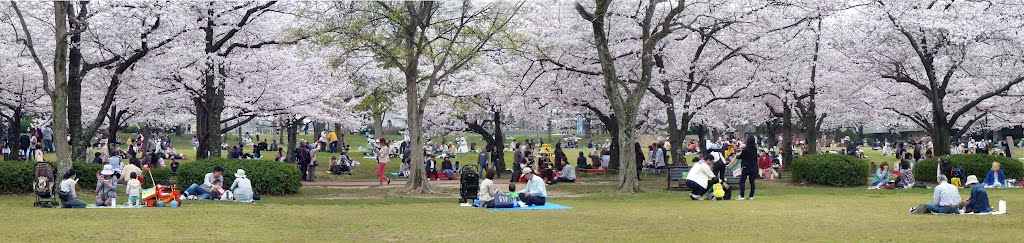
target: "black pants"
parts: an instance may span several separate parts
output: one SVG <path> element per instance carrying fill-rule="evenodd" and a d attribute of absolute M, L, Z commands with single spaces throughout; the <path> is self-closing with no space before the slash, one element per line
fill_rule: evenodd
<path fill-rule="evenodd" d="M 336 141 L 334 142 L 330 142 L 328 147 L 328 151 L 333 153 L 336 152 L 337 152 L 337 146 L 338 142 Z"/>
<path fill-rule="evenodd" d="M 429 179 L 430 178 L 439 179 L 438 173 L 436 169 L 426 169 L 427 178 Z"/>
<path fill-rule="evenodd" d="M 300 172 L 301 172 L 302 176 L 302 180 L 307 180 L 307 176 L 308 164 L 304 164 L 300 163 L 301 164 L 298 164 Z"/>
<path fill-rule="evenodd" d="M 573 183 L 575 182 L 575 180 L 571 180 L 567 178 L 563 177 L 558 177 L 553 180 L 552 180 L 550 184 L 555 184 L 560 182 Z"/>
<path fill-rule="evenodd" d="M 690 189 L 691 189 L 691 194 L 702 196 L 708 192 L 708 188 L 705 188 L 701 186 L 696 182 L 691 180 L 687 180 L 686 182 L 686 186 Z"/>
<path fill-rule="evenodd" d="M 745 195 L 745 190 L 746 180 L 749 179 L 750 183 L 750 197 L 754 197 L 755 191 L 756 186 L 755 185 L 756 174 L 757 174 L 756 170 L 754 171 L 745 171 L 741 174 L 740 179 L 739 185 L 740 189 L 740 197 L 744 197 Z"/>
<path fill-rule="evenodd" d="M 526 204 L 530 206 L 537 205 L 545 205 L 546 201 L 546 197 L 532 196 L 527 197 L 524 193 L 519 193 L 520 200 Z"/>

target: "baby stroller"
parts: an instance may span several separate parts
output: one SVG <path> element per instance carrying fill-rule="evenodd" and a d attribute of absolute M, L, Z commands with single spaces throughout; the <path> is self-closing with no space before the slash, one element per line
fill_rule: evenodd
<path fill-rule="evenodd" d="M 57 191 L 55 180 L 54 171 L 51 165 L 45 162 L 37 162 L 35 167 L 34 174 L 33 188 L 35 196 L 35 201 L 33 206 L 48 208 L 54 207 L 59 205 L 55 196 Z"/>
<path fill-rule="evenodd" d="M 476 171 L 479 171 L 479 167 L 474 164 L 468 164 L 463 166 L 461 170 L 460 183 L 460 196 L 459 203 L 466 203 L 470 201 L 470 199 L 478 199 L 479 184 L 480 174 Z"/>

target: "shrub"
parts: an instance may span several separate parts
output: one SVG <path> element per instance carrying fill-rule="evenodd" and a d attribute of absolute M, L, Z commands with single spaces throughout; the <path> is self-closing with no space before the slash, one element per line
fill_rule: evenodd
<path fill-rule="evenodd" d="M 813 154 L 799 157 L 793 162 L 792 166 L 793 176 L 794 180 L 805 183 L 819 184 L 844 187 L 849 186 L 862 186 L 867 184 L 867 179 L 869 175 L 869 166 L 867 161 L 850 156 L 835 154 Z"/>
<path fill-rule="evenodd" d="M 4 161 L 0 163 L 0 194 L 28 193 L 32 192 L 32 184 L 34 179 L 35 161 Z M 87 189 L 95 189 L 96 179 L 95 172 L 102 169 L 102 165 L 89 163 L 74 163 L 73 168 L 78 171 L 79 179 L 78 186 Z M 57 172 L 57 168 L 53 162 L 48 162 L 54 167 L 55 171 L 56 183 L 59 183 L 63 176 Z"/>
<path fill-rule="evenodd" d="M 984 154 L 959 154 L 959 155 L 949 155 L 953 169 L 963 165 L 965 175 L 976 175 L 979 181 L 983 181 L 987 175 L 987 173 L 991 168 L 991 163 L 996 160 L 1001 164 L 1001 168 L 1007 178 L 1021 179 L 1024 175 L 1024 163 L 1012 158 L 1001 156 L 995 156 Z M 936 169 L 938 162 L 938 158 L 931 158 L 929 159 L 920 161 L 915 164 L 914 169 L 914 177 L 919 182 L 936 182 Z"/>
<path fill-rule="evenodd" d="M 202 185 L 206 173 L 212 172 L 215 166 L 221 166 L 224 170 L 224 182 L 222 182 L 225 187 L 230 186 L 234 180 L 234 173 L 239 169 L 244 169 L 253 186 L 254 191 L 261 194 L 265 194 L 276 195 L 297 193 L 301 185 L 301 174 L 294 164 L 290 164 L 266 160 L 248 160 L 213 158 L 182 164 L 178 172 L 178 189 L 184 189 L 193 184 Z"/>

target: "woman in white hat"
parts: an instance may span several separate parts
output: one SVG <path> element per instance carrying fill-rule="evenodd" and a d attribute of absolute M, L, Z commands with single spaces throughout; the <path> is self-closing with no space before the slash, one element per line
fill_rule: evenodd
<path fill-rule="evenodd" d="M 238 169 L 236 173 L 234 174 L 235 178 L 233 183 L 230 188 L 233 193 L 235 201 L 240 202 L 253 202 L 253 191 L 251 183 L 243 169 Z"/>
<path fill-rule="evenodd" d="M 96 187 L 97 193 L 96 202 L 96 206 L 112 206 L 116 205 L 117 191 L 117 179 L 113 176 L 114 172 L 110 164 L 104 165 L 102 170 L 97 172 L 97 183 Z"/>
<path fill-rule="evenodd" d="M 966 178 L 965 186 L 972 189 L 971 190 L 970 196 L 967 201 L 961 204 L 961 208 L 964 209 L 965 213 L 987 213 L 992 211 L 986 189 L 977 179 L 976 175 L 971 175 Z"/>

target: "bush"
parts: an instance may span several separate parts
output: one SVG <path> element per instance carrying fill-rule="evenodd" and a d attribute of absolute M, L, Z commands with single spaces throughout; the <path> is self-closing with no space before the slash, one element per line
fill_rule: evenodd
<path fill-rule="evenodd" d="M 224 170 L 224 182 L 222 182 L 225 187 L 230 186 L 234 180 L 234 173 L 239 169 L 244 169 L 253 186 L 254 191 L 261 194 L 265 194 L 276 195 L 297 193 L 301 185 L 301 174 L 294 164 L 290 164 L 266 160 L 247 160 L 233 159 L 211 158 L 182 164 L 178 172 L 178 189 L 185 189 L 192 184 L 196 184 L 201 185 L 206 174 L 212 172 L 215 166 L 221 166 Z"/>
<path fill-rule="evenodd" d="M 35 165 L 35 161 L 4 161 L 0 163 L 0 194 L 29 193 L 33 191 L 32 187 Z M 102 169 L 102 165 L 89 163 L 74 163 L 73 168 L 78 171 L 79 179 L 78 187 L 88 189 L 95 189 L 96 181 L 95 173 Z M 55 183 L 59 183 L 63 176 L 57 172 L 57 168 L 53 162 L 48 162 L 53 166 L 56 179 Z"/>
<path fill-rule="evenodd" d="M 799 157 L 792 163 L 793 179 L 799 182 L 843 187 L 850 186 L 862 186 L 867 185 L 867 179 L 870 175 L 868 162 L 851 156 L 835 154 L 813 154 Z"/>
<path fill-rule="evenodd" d="M 958 155 L 949 155 L 953 169 L 963 165 L 965 175 L 976 175 L 979 181 L 983 181 L 987 175 L 988 171 L 991 170 L 991 163 L 996 160 L 1001 164 L 1001 168 L 1007 178 L 1021 179 L 1024 175 L 1024 163 L 1012 158 L 1001 156 L 995 156 L 984 154 L 962 154 Z M 936 169 L 938 162 L 937 157 L 917 162 L 914 167 L 914 177 L 919 182 L 936 182 Z"/>

